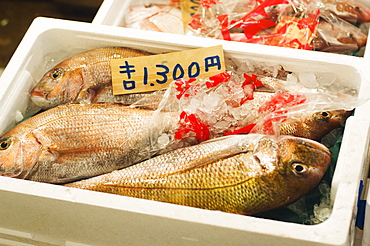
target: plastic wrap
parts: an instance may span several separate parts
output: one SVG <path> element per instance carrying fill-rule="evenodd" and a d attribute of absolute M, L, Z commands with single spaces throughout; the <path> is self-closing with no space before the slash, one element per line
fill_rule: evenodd
<path fill-rule="evenodd" d="M 132 28 L 212 38 L 225 40 L 293 48 L 297 49 L 314 50 L 359 55 L 358 51 L 365 46 L 367 39 L 367 32 L 362 31 L 359 25 L 370 21 L 370 9 L 356 1 L 348 0 L 337 1 L 329 0 L 316 0 L 312 1 L 302 0 L 206 0 L 193 3 L 192 10 L 197 10 L 195 14 L 186 12 L 185 7 L 181 10 L 179 1 L 154 1 L 139 1 L 131 4 L 125 16 L 124 26 Z M 192 16 L 189 23 L 187 18 L 188 14 Z"/>
<path fill-rule="evenodd" d="M 322 112 L 329 115 L 331 111 L 342 110 L 350 111 L 362 102 L 357 98 L 357 92 L 344 86 L 338 86 L 335 74 L 327 73 L 289 73 L 281 68 L 276 67 L 269 71 L 252 68 L 254 72 L 260 72 L 262 76 L 247 70 L 249 61 L 240 64 L 238 69 L 219 74 L 205 79 L 198 79 L 194 78 L 187 80 L 181 79 L 173 82 L 169 87 L 162 101 L 159 105 L 159 110 L 174 110 L 180 112 L 179 128 L 175 135 L 175 139 L 192 138 L 199 142 L 225 135 L 253 132 L 267 134 L 280 134 L 279 128 L 282 123 L 286 124 L 303 121 L 312 115 Z M 317 131 L 323 130 L 314 127 L 308 130 Z M 241 67 L 247 72 L 240 72 Z"/>
<path fill-rule="evenodd" d="M 140 1 L 135 1 L 135 4 L 130 6 L 127 14 L 125 17 L 124 26 L 126 27 L 146 30 L 163 32 L 180 34 L 184 34 L 184 30 L 183 25 L 180 7 L 180 2 L 171 0 L 172 1 L 146 1 L 141 3 Z"/>
<path fill-rule="evenodd" d="M 340 5 L 342 2 L 323 2 L 319 0 L 312 1 L 296 0 L 292 1 L 284 0 L 248 1 L 201 1 L 197 12 L 187 26 L 186 34 L 235 41 L 250 43 L 254 43 L 299 49 L 329 51 L 334 52 L 341 52 L 356 51 L 366 44 L 367 36 L 357 27 L 347 22 L 332 13 L 329 7 Z M 369 10 L 365 6 L 360 11 L 366 17 Z M 339 14 L 345 14 L 352 15 L 345 8 Z M 355 23 L 359 20 L 364 21 L 368 21 L 365 17 L 360 19 L 356 19 Z M 351 5 L 355 6 L 356 2 L 346 3 Z"/>

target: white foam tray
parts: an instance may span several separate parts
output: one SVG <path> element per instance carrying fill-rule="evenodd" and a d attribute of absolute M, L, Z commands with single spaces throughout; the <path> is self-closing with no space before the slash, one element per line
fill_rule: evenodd
<path fill-rule="evenodd" d="M 363 164 L 367 161 L 369 126 L 369 120 L 358 113 L 348 119 L 343 138 L 343 142 L 334 176 L 332 193 L 333 211 L 328 220 L 320 224 L 310 226 L 194 208 L 158 202 L 64 187 L 4 177 L 0 177 L 0 244 L 13 245 L 31 244 L 38 242 L 61 245 L 251 245 L 350 245 L 353 239 L 354 222 L 359 181 L 362 177 Z M 156 53 L 182 50 L 223 44 L 226 57 L 243 58 L 280 64 L 295 72 L 310 71 L 326 72 L 335 71 L 340 81 L 363 91 L 369 91 L 369 78 L 365 58 L 352 57 L 341 55 L 248 44 L 181 36 L 170 34 L 161 34 L 138 30 L 46 18 L 37 18 L 32 24 L 13 56 L 0 79 L 0 134 L 15 124 L 16 114 L 24 113 L 29 103 L 28 94 L 31 88 L 51 66 L 70 56 L 85 50 L 108 46 L 122 46 L 150 51 Z"/>

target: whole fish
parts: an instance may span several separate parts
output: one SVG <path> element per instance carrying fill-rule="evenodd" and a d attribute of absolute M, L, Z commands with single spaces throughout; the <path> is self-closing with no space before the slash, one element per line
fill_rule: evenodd
<path fill-rule="evenodd" d="M 359 28 L 350 24 L 339 19 L 335 20 L 331 20 L 327 18 L 323 18 L 318 25 L 316 33 L 317 36 L 312 42 L 314 49 L 327 52 L 343 52 L 354 51 L 358 50 L 366 45 L 367 41 L 367 35 L 362 32 Z"/>
<path fill-rule="evenodd" d="M 185 34 L 184 31 L 182 19 L 181 12 L 180 8 L 170 6 L 162 4 L 153 4 L 143 3 L 145 4 L 130 6 L 128 12 L 125 17 L 125 27 L 161 32 L 181 34 Z"/>
<path fill-rule="evenodd" d="M 356 1 L 352 0 L 321 0 L 324 5 L 323 9 L 327 11 L 329 11 L 338 17 L 344 20 L 354 24 L 359 23 L 369 22 L 370 20 L 370 9 L 364 5 Z"/>
<path fill-rule="evenodd" d="M 319 141 L 327 134 L 331 131 L 339 127 L 344 124 L 345 120 L 351 115 L 351 111 L 339 110 L 334 110 L 330 111 L 321 111 L 306 115 L 303 119 L 287 121 L 288 122 L 282 122 L 279 127 L 279 134 L 284 135 L 290 135 L 294 136 L 307 138 Z"/>
<path fill-rule="evenodd" d="M 122 47 L 107 47 L 86 51 L 73 56 L 65 60 L 58 64 L 46 73 L 36 85 L 30 93 L 32 102 L 41 108 L 46 109 L 67 103 L 93 103 L 106 94 L 112 94 L 111 82 L 112 80 L 110 65 L 110 60 L 151 55 L 151 53 Z M 125 104 L 130 104 L 137 100 L 132 96 L 109 97 L 109 99 L 115 101 L 107 101 L 111 103 L 119 102 Z M 135 94 L 140 99 L 143 95 Z M 102 89 L 104 93 L 100 92 Z"/>
<path fill-rule="evenodd" d="M 125 167 L 153 156 L 161 146 L 157 139 L 177 127 L 177 114 L 169 113 L 158 113 L 157 117 L 153 117 L 153 111 L 131 108 L 123 106 L 106 104 L 69 104 L 56 107 L 41 113 L 22 122 L 3 135 L 0 139 L 0 175 L 36 181 L 52 183 L 64 183 L 109 172 L 113 170 Z"/>
<path fill-rule="evenodd" d="M 212 140 L 201 144 L 176 150 L 150 159 L 130 167 L 107 174 L 65 185 L 65 186 L 152 200 L 232 213 L 249 215 L 279 207 L 293 202 L 318 185 L 323 175 L 329 166 L 331 157 L 329 150 L 319 143 L 311 140 L 289 136 L 282 136 L 275 138 L 270 135 L 251 134 L 247 135 L 235 135 Z"/>
<path fill-rule="evenodd" d="M 243 94 L 245 90 L 240 89 L 241 83 L 236 83 L 231 79 L 225 83 L 222 83 L 213 88 L 208 88 L 207 86 L 197 87 L 198 84 L 194 84 L 196 94 L 192 94 L 191 88 L 184 93 L 189 93 L 189 97 L 182 97 L 178 100 L 175 93 L 170 93 L 169 103 L 176 101 L 181 105 L 181 111 L 185 112 L 189 115 L 194 114 L 202 124 L 208 127 L 210 139 L 230 134 L 252 132 L 257 133 L 289 135 L 293 135 L 299 137 L 303 137 L 315 140 L 319 140 L 331 131 L 342 126 L 345 121 L 352 112 L 344 110 L 318 111 L 313 111 L 309 108 L 310 112 L 300 110 L 295 113 L 293 117 L 285 117 L 284 120 L 276 120 L 282 124 L 271 126 L 275 129 L 268 129 L 268 121 L 270 116 L 274 117 L 275 112 L 279 107 L 286 108 L 289 112 L 289 107 L 303 103 L 310 107 L 309 100 L 304 94 L 308 89 L 297 83 L 289 83 L 286 81 L 270 77 L 260 77 L 263 86 L 255 89 L 252 94 L 250 91 L 247 96 Z M 185 138 L 194 134 L 193 130 L 185 134 Z M 197 122 L 193 122 L 193 126 L 197 131 Z M 254 98 L 241 102 L 245 97 Z M 293 114 L 295 109 L 292 109 L 290 113 Z M 174 90 L 172 86 L 170 89 Z"/>

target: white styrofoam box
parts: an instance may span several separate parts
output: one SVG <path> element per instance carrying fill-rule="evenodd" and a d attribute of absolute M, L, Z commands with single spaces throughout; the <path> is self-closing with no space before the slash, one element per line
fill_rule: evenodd
<path fill-rule="evenodd" d="M 332 190 L 333 212 L 327 221 L 316 225 L 305 225 L 188 207 L 165 203 L 76 189 L 54 185 L 4 177 L 0 177 L 0 238 L 4 235 L 9 237 L 5 241 L 17 240 L 21 242 L 29 240 L 61 245 L 260 245 L 350 245 L 353 239 L 354 224 L 358 187 L 368 150 L 369 120 L 355 116 L 348 119 L 343 137 L 343 141 L 333 179 Z M 370 84 L 363 58 L 258 45 L 238 43 L 193 37 L 186 37 L 164 33 L 159 36 L 155 33 L 131 29 L 47 18 L 37 18 L 30 27 L 0 78 L 0 134 L 15 124 L 16 115 L 24 115 L 29 103 L 28 94 L 31 88 L 51 66 L 70 56 L 83 51 L 105 46 L 121 46 L 145 50 L 156 53 L 176 51 L 222 44 L 227 57 L 280 64 L 289 70 L 295 72 L 335 72 L 339 79 L 337 83 L 346 83 L 355 89 L 367 88 Z"/>
<path fill-rule="evenodd" d="M 94 24 L 98 24 L 114 26 L 121 26 L 121 27 L 125 25 L 125 18 L 131 5 L 138 5 L 146 3 L 162 3 L 167 4 L 170 0 L 131 0 L 104 0 L 92 22 Z M 370 0 L 356 0 L 356 1 L 370 8 Z M 199 2 L 201 1 L 195 1 L 195 3 Z M 157 34 L 160 35 L 162 34 Z"/>
<path fill-rule="evenodd" d="M 370 183 L 369 185 L 370 178 L 367 183 L 367 190 L 366 205 L 365 218 L 363 231 L 362 246 L 370 246 L 370 188 Z"/>
<path fill-rule="evenodd" d="M 138 5 L 142 3 L 154 3 L 167 2 L 164 0 L 154 0 L 150 1 L 146 0 L 104 0 L 97 13 L 92 23 L 97 24 L 109 25 L 116 26 L 122 26 L 124 23 L 124 18 L 127 13 L 129 7 L 133 4 Z M 358 2 L 365 5 L 365 6 L 370 7 L 370 0 L 355 0 Z M 194 2 L 200 2 L 199 0 Z"/>

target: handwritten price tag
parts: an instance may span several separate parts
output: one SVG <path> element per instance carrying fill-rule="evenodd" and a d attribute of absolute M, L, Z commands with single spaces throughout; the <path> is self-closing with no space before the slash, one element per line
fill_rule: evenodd
<path fill-rule="evenodd" d="M 184 28 L 186 28 L 187 25 L 190 21 L 192 17 L 197 11 L 199 7 L 200 0 L 181 0 L 180 2 L 180 6 L 182 14 L 182 20 L 184 24 Z M 186 32 L 186 29 L 185 30 Z"/>
<path fill-rule="evenodd" d="M 111 60 L 112 81 L 114 95 L 144 92 L 159 90 L 167 87 L 172 81 L 183 78 L 186 79 L 198 77 L 209 77 L 221 73 L 225 71 L 225 63 L 222 45 L 210 47 L 190 50 L 150 56 L 128 58 L 124 59 L 115 59 Z"/>

